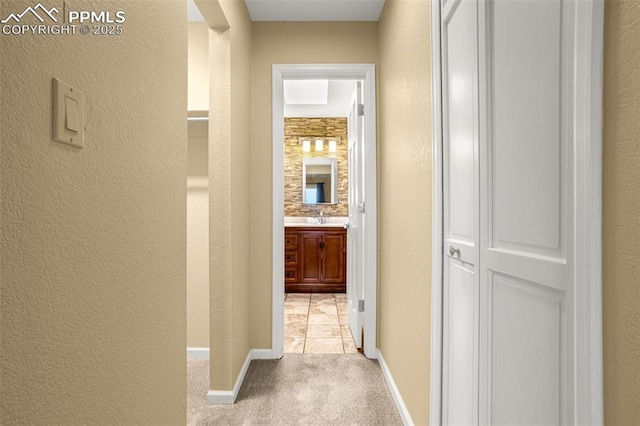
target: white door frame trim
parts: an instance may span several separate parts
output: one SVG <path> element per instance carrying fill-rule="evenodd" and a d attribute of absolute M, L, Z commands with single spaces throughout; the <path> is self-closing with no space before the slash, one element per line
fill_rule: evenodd
<path fill-rule="evenodd" d="M 431 36 L 432 74 L 432 147 L 433 192 L 432 209 L 432 274 L 431 297 L 431 340 L 430 363 L 430 425 L 441 425 L 442 416 L 442 386 L 443 324 L 443 250 L 444 244 L 443 235 L 444 216 L 443 189 L 443 161 L 442 104 L 441 11 L 440 0 L 431 2 Z"/>
<path fill-rule="evenodd" d="M 576 380 L 575 397 L 576 401 L 575 424 L 603 425 L 602 318 L 602 194 L 601 190 L 602 172 L 603 17 L 604 13 L 604 0 L 584 0 L 576 2 L 576 77 L 574 91 L 575 116 L 574 121 L 575 141 L 580 141 L 574 147 L 574 176 L 576 188 L 575 209 L 575 268 L 576 281 L 589 284 L 582 287 L 576 286 L 575 350 Z M 442 273 L 443 257 L 443 161 L 441 68 L 442 60 L 440 43 L 441 23 L 441 12 L 440 1 L 433 1 L 431 5 L 433 142 L 433 231 L 430 396 L 430 425 L 440 425 L 442 420 L 442 311 L 443 277 Z"/>
<path fill-rule="evenodd" d="M 364 314 L 364 348 L 367 358 L 376 359 L 378 355 L 377 337 L 377 180 L 376 115 L 375 64 L 273 64 L 272 69 L 272 98 L 273 188 L 273 237 L 272 310 L 272 350 L 274 358 L 281 358 L 284 352 L 284 172 L 284 114 L 283 81 L 290 79 L 308 79 L 316 78 L 364 80 L 363 90 L 365 111 L 372 111 L 365 121 L 365 178 L 367 182 L 365 193 L 366 209 L 364 233 L 365 242 L 364 253 L 365 270 L 364 287 L 366 298 L 366 308 Z"/>

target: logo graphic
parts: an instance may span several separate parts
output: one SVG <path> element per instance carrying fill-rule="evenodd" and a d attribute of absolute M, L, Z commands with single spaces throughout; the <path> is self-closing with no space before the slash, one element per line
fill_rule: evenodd
<path fill-rule="evenodd" d="M 27 7 L 22 13 L 18 14 L 11 14 L 5 19 L 0 22 L 0 23 L 5 24 L 11 21 L 18 23 L 21 21 L 24 16 L 30 13 L 38 19 L 42 23 L 46 22 L 42 16 L 47 16 L 54 22 L 58 22 L 57 18 L 52 13 L 59 14 L 59 10 L 55 7 L 53 7 L 49 10 L 40 3 L 39 3 L 33 7 Z"/>
<path fill-rule="evenodd" d="M 76 10 L 67 8 L 66 1 L 55 0 L 60 7 L 45 7 L 41 1 L 33 6 L 29 6 L 20 13 L 11 13 L 5 18 L 0 17 L 0 28 L 2 35 L 75 35 L 109 36 L 113 35 L 117 36 L 123 34 L 124 30 L 123 24 L 126 20 L 126 14 L 124 10 Z"/>

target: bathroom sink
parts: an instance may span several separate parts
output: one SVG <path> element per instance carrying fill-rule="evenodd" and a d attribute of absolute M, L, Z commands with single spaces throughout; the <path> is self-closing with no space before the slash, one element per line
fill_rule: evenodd
<path fill-rule="evenodd" d="M 285 217 L 284 220 L 285 224 L 290 223 L 307 223 L 307 218 L 305 217 Z"/>
<path fill-rule="evenodd" d="M 347 217 L 324 217 L 325 223 L 319 223 L 318 219 L 314 217 L 284 217 L 284 223 L 285 227 L 343 227 L 347 223 L 348 219 Z"/>
<path fill-rule="evenodd" d="M 335 223 L 326 223 L 322 224 L 316 223 L 285 223 L 285 227 L 343 227 L 346 225 L 343 223 L 337 223 L 333 222 Z"/>

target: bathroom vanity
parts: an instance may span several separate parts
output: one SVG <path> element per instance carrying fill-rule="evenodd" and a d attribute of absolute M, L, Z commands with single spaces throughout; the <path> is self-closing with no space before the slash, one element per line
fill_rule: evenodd
<path fill-rule="evenodd" d="M 341 225 L 323 225 L 311 226 L 285 226 L 285 289 L 287 293 L 293 292 L 316 293 L 338 293 L 346 291 L 346 266 L 347 230 Z"/>

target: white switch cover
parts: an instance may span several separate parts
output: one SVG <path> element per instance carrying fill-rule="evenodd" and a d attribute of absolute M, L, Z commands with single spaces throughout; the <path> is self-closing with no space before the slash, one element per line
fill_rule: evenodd
<path fill-rule="evenodd" d="M 54 78 L 53 81 L 53 138 L 55 141 L 82 148 L 84 143 L 84 94 L 80 91 L 59 80 Z"/>
<path fill-rule="evenodd" d="M 65 129 L 75 133 L 79 133 L 78 102 L 66 96 L 65 97 L 65 110 L 66 116 Z"/>

